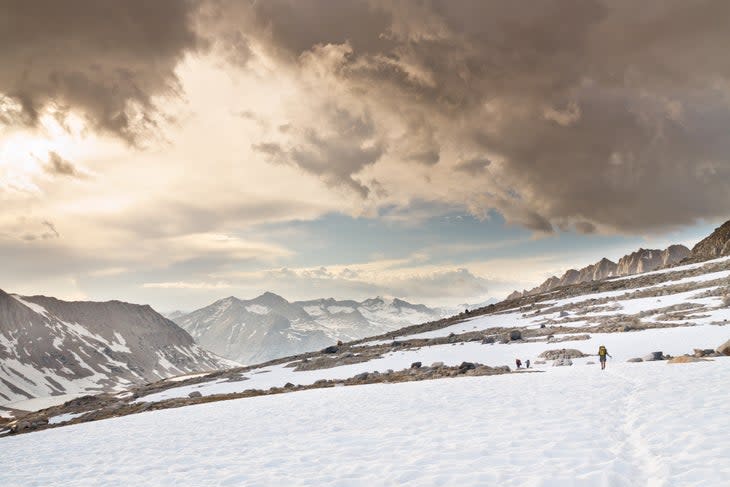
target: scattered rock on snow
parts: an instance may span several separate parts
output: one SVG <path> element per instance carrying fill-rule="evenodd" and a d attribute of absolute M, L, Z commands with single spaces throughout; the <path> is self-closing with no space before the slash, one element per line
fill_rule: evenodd
<path fill-rule="evenodd" d="M 630 358 L 632 359 L 628 359 L 627 362 L 632 363 L 637 363 L 645 361 L 641 358 Z"/>
<path fill-rule="evenodd" d="M 717 348 L 716 352 L 723 355 L 730 355 L 730 340 L 728 340 Z"/>
<path fill-rule="evenodd" d="M 553 366 L 572 366 L 573 364 L 572 360 L 568 358 L 559 358 L 553 362 Z"/>
<path fill-rule="evenodd" d="M 202 397 L 202 393 L 199 391 L 193 391 L 192 393 L 191 391 L 188 395 L 189 398 L 197 398 Z"/>
<path fill-rule="evenodd" d="M 711 361 L 708 359 L 691 356 L 684 355 L 686 356 L 681 356 L 672 358 L 668 360 L 667 364 L 679 364 L 690 363 L 694 362 Z"/>
<path fill-rule="evenodd" d="M 416 369 L 421 368 L 422 364 L 422 362 L 418 361 L 417 362 L 413 362 L 410 366 L 411 369 Z"/>

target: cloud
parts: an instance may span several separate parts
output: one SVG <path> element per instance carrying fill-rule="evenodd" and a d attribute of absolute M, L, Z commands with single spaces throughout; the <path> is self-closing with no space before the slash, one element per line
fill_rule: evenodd
<path fill-rule="evenodd" d="M 49 151 L 49 162 L 45 169 L 49 173 L 55 175 L 74 177 L 79 177 L 80 175 L 73 163 L 63 158 L 55 151 Z"/>
<path fill-rule="evenodd" d="M 474 158 L 459 162 L 455 167 L 456 170 L 465 172 L 471 175 L 477 176 L 481 175 L 484 171 L 491 163 L 490 159 L 482 158 Z"/>
<path fill-rule="evenodd" d="M 342 150 L 330 139 L 320 139 L 289 162 L 366 194 L 357 184 L 372 167 L 385 194 L 417 199 L 430 191 L 431 198 L 456 202 L 455 187 L 475 215 L 497 208 L 509 221 L 546 233 L 556 226 L 572 226 L 582 231 L 644 232 L 688 224 L 704 218 L 724 218 L 730 211 L 730 141 L 718 131 L 730 122 L 730 66 L 721 47 L 730 41 L 730 32 L 719 20 L 730 15 L 727 2 L 644 2 L 639 9 L 629 1 L 582 0 L 503 3 L 472 1 L 454 3 L 437 0 L 423 3 L 350 2 L 331 10 L 328 2 L 261 2 L 248 12 L 250 22 L 262 28 L 249 31 L 262 50 L 305 77 L 326 71 L 326 86 L 338 87 L 332 93 L 340 105 L 367 109 L 369 134 L 379 134 L 378 153 L 360 155 Z M 327 121 L 327 110 L 312 109 L 309 116 Z M 418 164 L 436 168 L 421 179 Z M 406 184 L 399 174 L 409 166 L 413 176 Z M 438 169 L 441 165 L 457 169 L 449 175 Z M 476 161 L 492 161 L 488 167 Z"/>
<path fill-rule="evenodd" d="M 176 282 L 166 282 L 144 283 L 141 287 L 152 289 L 183 289 L 206 290 L 227 289 L 231 287 L 230 285 L 222 282 L 217 283 L 197 282 L 178 281 Z"/>
<path fill-rule="evenodd" d="M 0 31 L 0 57 L 4 60 L 0 72 L 0 94 L 17 102 L 22 116 L 15 116 L 12 121 L 35 126 L 43 109 L 51 103 L 83 112 L 95 129 L 115 134 L 131 142 L 143 135 L 142 130 L 155 126 L 156 97 L 176 94 L 179 88 L 175 67 L 185 54 L 199 48 L 202 44 L 192 27 L 192 17 L 195 12 L 195 2 L 171 0 L 148 2 L 141 0 L 119 2 L 107 0 L 80 0 L 69 2 L 44 1 L 30 3 L 19 0 L 6 0 L 3 6 L 3 27 Z"/>

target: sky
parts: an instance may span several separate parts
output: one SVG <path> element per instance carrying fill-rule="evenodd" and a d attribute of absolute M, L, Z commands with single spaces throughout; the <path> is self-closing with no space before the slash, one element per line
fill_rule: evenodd
<path fill-rule="evenodd" d="M 325 297 L 361 299 L 382 294 L 433 305 L 474 303 L 536 285 L 549 276 L 608 257 L 614 259 L 639 248 L 662 248 L 674 242 L 692 246 L 730 216 L 730 61 L 728 57 L 730 2 L 706 0 L 623 0 L 467 1 L 226 1 L 0 0 L 0 288 L 10 292 L 82 300 L 116 299 L 149 304 L 162 311 L 191 310 L 232 294 L 246 299 L 271 290 L 292 300 Z"/>

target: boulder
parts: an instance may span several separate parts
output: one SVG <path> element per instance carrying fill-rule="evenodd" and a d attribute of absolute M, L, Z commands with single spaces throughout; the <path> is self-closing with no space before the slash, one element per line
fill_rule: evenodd
<path fill-rule="evenodd" d="M 321 352 L 327 354 L 333 354 L 338 353 L 339 349 L 340 348 L 335 345 L 324 348 Z"/>
<path fill-rule="evenodd" d="M 193 391 L 192 393 L 191 391 L 188 395 L 189 398 L 198 398 L 202 397 L 202 393 L 198 391 Z"/>
<path fill-rule="evenodd" d="M 476 367 L 474 363 L 468 362 L 462 362 L 459 367 L 459 371 L 464 372 L 475 369 Z"/>
<path fill-rule="evenodd" d="M 354 379 L 358 381 L 366 380 L 369 376 L 369 374 L 368 372 L 364 372 L 354 376 Z"/>
<path fill-rule="evenodd" d="M 547 350 L 541 353 L 538 357 L 548 360 L 554 360 L 562 358 L 566 358 L 569 359 L 585 357 L 586 355 L 582 352 L 576 349 L 554 349 L 552 350 Z"/>
<path fill-rule="evenodd" d="M 522 334 L 520 330 L 513 330 L 509 332 L 509 339 L 512 341 L 521 340 L 522 338 Z"/>
<path fill-rule="evenodd" d="M 285 389 L 291 389 L 296 387 L 293 383 L 289 382 L 287 382 L 284 386 Z"/>
<path fill-rule="evenodd" d="M 564 318 L 569 316 L 569 313 L 567 311 L 563 310 L 564 311 L 560 311 L 559 316 L 560 318 Z"/>
<path fill-rule="evenodd" d="M 417 362 L 413 362 L 410 366 L 411 369 L 416 369 L 421 368 L 422 364 L 422 362 L 418 361 Z"/>
<path fill-rule="evenodd" d="M 486 336 L 488 337 L 484 337 L 481 341 L 482 344 L 494 344 L 495 342 L 495 337 L 493 336 Z"/>
<path fill-rule="evenodd" d="M 628 359 L 627 362 L 632 363 L 637 363 L 645 361 L 641 358 L 630 358 L 632 359 Z"/>
<path fill-rule="evenodd" d="M 714 356 L 716 354 L 715 350 L 711 349 L 693 349 L 693 355 L 696 357 Z"/>
<path fill-rule="evenodd" d="M 663 352 L 659 351 L 657 352 L 653 352 L 643 357 L 643 361 L 647 362 L 650 361 L 657 361 L 662 360 L 665 358 Z"/>
<path fill-rule="evenodd" d="M 668 360 L 667 364 L 678 364 L 691 363 L 696 362 L 709 361 L 708 359 L 691 356 L 685 356 L 681 356 L 672 358 Z"/>
<path fill-rule="evenodd" d="M 730 340 L 728 340 L 717 348 L 716 352 L 722 355 L 730 356 Z"/>
<path fill-rule="evenodd" d="M 439 368 L 444 366 L 444 362 L 439 361 L 431 364 L 431 368 Z"/>

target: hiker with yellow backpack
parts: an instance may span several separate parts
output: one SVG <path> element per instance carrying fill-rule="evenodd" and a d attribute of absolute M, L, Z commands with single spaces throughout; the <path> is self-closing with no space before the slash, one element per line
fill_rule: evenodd
<path fill-rule="evenodd" d="M 612 357 L 608 354 L 607 349 L 604 345 L 600 345 L 598 353 L 601 367 L 601 370 L 604 370 L 606 365 L 607 356 Z"/>

